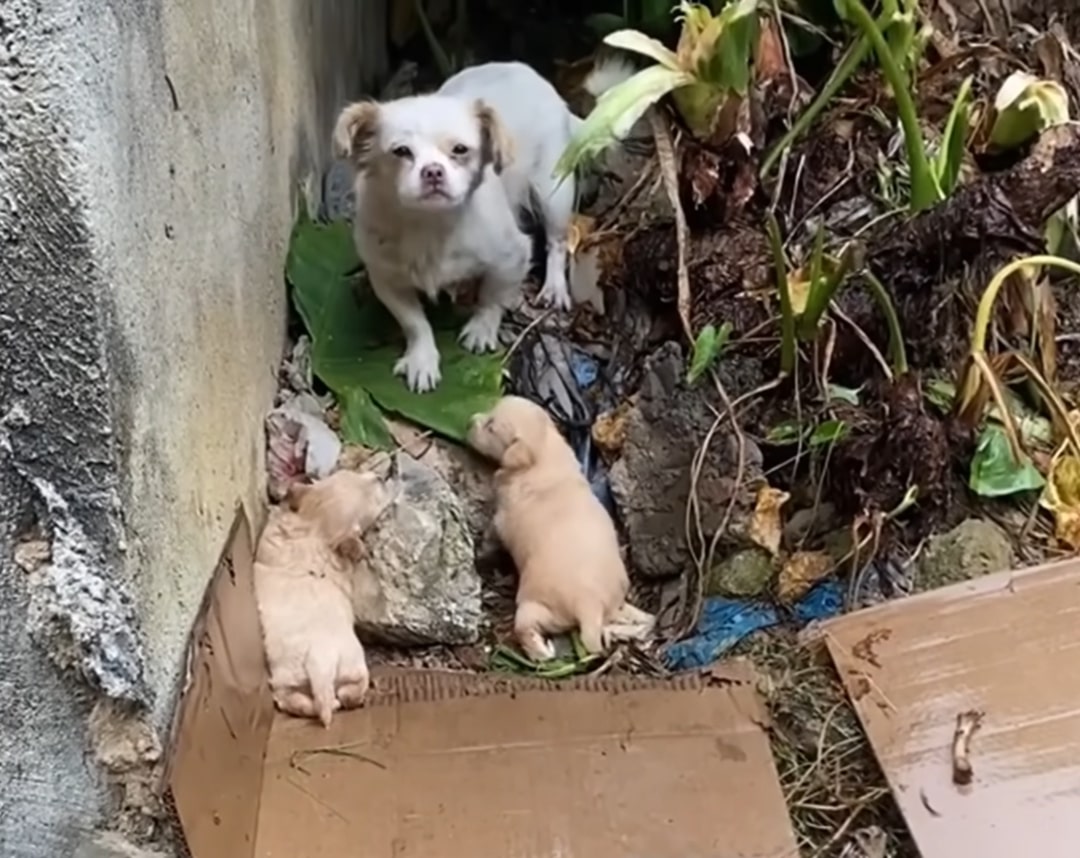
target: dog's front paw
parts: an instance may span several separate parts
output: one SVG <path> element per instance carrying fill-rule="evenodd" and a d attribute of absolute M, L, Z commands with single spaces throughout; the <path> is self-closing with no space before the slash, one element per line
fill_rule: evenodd
<path fill-rule="evenodd" d="M 462 329 L 459 339 L 463 347 L 471 352 L 478 353 L 490 352 L 496 350 L 499 344 L 499 330 L 501 319 L 498 315 L 479 312 L 472 316 Z"/>
<path fill-rule="evenodd" d="M 440 366 L 440 358 L 437 348 L 433 345 L 420 344 L 410 347 L 395 365 L 394 373 L 399 376 L 403 376 L 409 389 L 414 392 L 421 393 L 433 390 L 437 387 L 441 379 Z"/>

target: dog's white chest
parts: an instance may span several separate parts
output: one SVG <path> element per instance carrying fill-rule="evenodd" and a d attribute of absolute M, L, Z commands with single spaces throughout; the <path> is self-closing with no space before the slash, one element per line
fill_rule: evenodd
<path fill-rule="evenodd" d="M 407 231 L 397 237 L 369 235 L 364 237 L 363 256 L 385 276 L 391 277 L 398 282 L 405 282 L 433 299 L 442 291 L 462 281 L 481 276 L 486 268 L 484 257 L 459 235 L 434 236 L 429 233 L 411 234 Z"/>

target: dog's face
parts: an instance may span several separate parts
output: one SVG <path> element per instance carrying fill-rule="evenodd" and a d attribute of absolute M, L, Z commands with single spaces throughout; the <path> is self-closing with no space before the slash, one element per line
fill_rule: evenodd
<path fill-rule="evenodd" d="M 481 454 L 498 462 L 505 469 L 518 470 L 530 467 L 537 461 L 548 433 L 555 430 L 550 418 L 542 408 L 529 400 L 520 397 L 506 396 L 490 412 L 476 415 L 471 420 L 468 435 L 468 443 Z"/>
<path fill-rule="evenodd" d="M 290 507 L 301 516 L 316 525 L 334 549 L 350 555 L 355 553 L 357 540 L 377 519 L 389 503 L 389 492 L 376 473 L 340 470 L 311 485 L 296 484 L 290 488 L 288 499 Z"/>
<path fill-rule="evenodd" d="M 356 103 L 345 108 L 339 117 L 334 135 L 335 149 L 340 156 L 349 158 L 357 169 L 364 172 L 369 181 L 391 190 L 402 207 L 430 211 L 453 210 L 466 202 L 480 185 L 488 164 L 499 174 L 510 159 L 509 145 L 495 111 L 482 101 L 471 103 L 448 96 L 424 95 L 404 98 L 380 104 L 373 102 Z"/>

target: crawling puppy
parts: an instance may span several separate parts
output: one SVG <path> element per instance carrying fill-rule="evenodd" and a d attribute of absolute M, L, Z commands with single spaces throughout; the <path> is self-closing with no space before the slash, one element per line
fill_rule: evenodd
<path fill-rule="evenodd" d="M 547 269 L 540 300 L 568 310 L 571 303 L 566 273 L 568 232 L 575 200 L 574 178 L 558 181 L 554 175 L 555 164 L 581 122 L 547 81 L 525 64 L 514 62 L 477 65 L 450 77 L 436 93 L 387 101 L 352 103 L 341 112 L 334 131 L 335 152 L 356 167 L 354 237 L 374 292 L 402 327 L 407 347 L 394 369 L 414 392 L 432 391 L 440 381 L 440 354 L 419 297 L 432 298 L 464 281 L 481 278 L 476 309 L 459 336 L 462 346 L 477 353 L 497 349 L 503 312 L 519 298 L 530 264 L 531 243 L 516 218 L 521 210 L 530 209 L 539 214 L 547 239 Z M 633 73 L 627 65 L 613 62 L 598 67 L 584 85 L 597 94 Z"/>
<path fill-rule="evenodd" d="M 388 493 L 375 473 L 340 470 L 311 485 L 294 485 L 289 492 L 286 505 L 274 508 L 258 543 L 254 567 L 254 582 L 274 700 L 280 710 L 299 717 L 317 718 L 328 727 L 334 711 L 356 707 L 362 704 L 370 682 L 364 651 L 354 632 L 352 601 L 353 564 L 363 555 L 361 536 L 388 505 Z"/>
<path fill-rule="evenodd" d="M 590 653 L 603 652 L 609 640 L 607 628 L 652 618 L 625 602 L 629 583 L 612 520 L 590 488 L 571 449 L 544 410 L 528 400 L 508 395 L 489 413 L 475 416 L 471 424 L 468 441 L 478 452 L 498 462 L 494 527 L 520 572 L 514 633 L 523 649 L 534 660 L 551 659 L 556 653 L 548 636 L 579 629 L 582 643 Z"/>

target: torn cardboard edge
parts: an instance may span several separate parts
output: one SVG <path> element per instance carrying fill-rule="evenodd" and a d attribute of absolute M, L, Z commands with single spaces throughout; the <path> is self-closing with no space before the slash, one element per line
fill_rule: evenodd
<path fill-rule="evenodd" d="M 191 634 L 189 678 L 175 720 L 167 774 L 168 794 L 182 851 L 193 858 L 244 858 L 284 853 L 326 858 L 356 849 L 359 832 L 379 832 L 371 854 L 407 847 L 430 855 L 431 836 L 449 844 L 440 856 L 487 854 L 484 849 L 530 858 L 548 858 L 563 846 L 601 858 L 644 847 L 655 858 L 735 851 L 758 858 L 788 858 L 798 853 L 765 731 L 766 716 L 749 664 L 732 661 L 706 673 L 671 678 L 588 676 L 557 683 L 526 676 L 390 669 L 375 671 L 369 706 L 337 715 L 329 732 L 314 723 L 275 714 L 269 689 L 253 587 L 253 538 L 241 508 Z M 389 767 L 343 765 L 341 758 L 320 759 L 317 777 L 296 787 L 295 753 L 335 744 L 375 744 Z M 367 807 L 381 810 L 359 822 L 349 821 L 350 812 Z M 343 812 L 326 810 L 341 796 L 356 796 Z M 595 793 L 599 789 L 612 816 L 598 815 Z M 501 805 L 504 823 L 493 828 L 488 814 Z M 642 842 L 627 842 L 611 827 L 617 823 Z M 534 800 L 541 803 L 523 816 L 514 808 Z M 439 809 L 455 805 L 458 815 L 448 820 Z M 280 846 L 305 831 L 307 840 Z M 493 845 L 494 836 L 514 839 Z"/>
<path fill-rule="evenodd" d="M 823 624 L 824 640 L 899 807 L 923 858 L 1011 858 L 1032 853 L 1044 858 L 1072 858 L 1080 841 L 1080 817 L 1075 810 L 1080 790 L 1080 673 L 1075 668 L 1080 640 L 1080 560 L 1074 559 L 1024 570 L 1007 571 L 845 615 Z M 961 725 L 970 728 L 977 719 L 979 727 L 962 734 L 971 771 L 957 773 L 957 735 Z"/>

